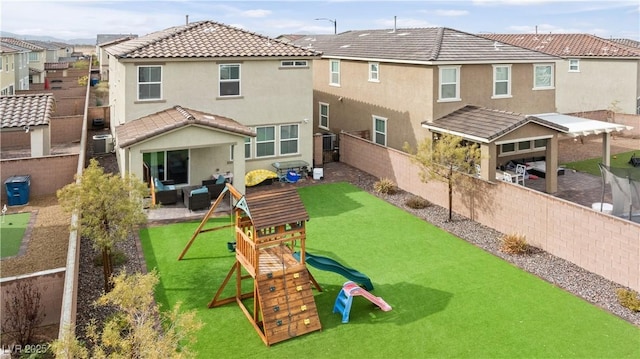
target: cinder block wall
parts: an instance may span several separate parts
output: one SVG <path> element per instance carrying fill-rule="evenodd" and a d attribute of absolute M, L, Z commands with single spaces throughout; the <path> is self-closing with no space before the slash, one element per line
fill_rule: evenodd
<path fill-rule="evenodd" d="M 502 182 L 491 183 L 474 178 L 474 189 L 463 194 L 454 191 L 453 210 L 480 223 L 503 233 L 519 233 L 525 235 L 529 243 L 621 285 L 640 291 L 640 225 L 612 216 L 536 191 Z M 448 191 L 445 183 L 436 181 L 426 183 L 420 182 L 419 169 L 406 153 L 383 147 L 345 133 L 340 133 L 340 161 L 378 177 L 391 179 L 402 189 L 422 197 L 437 205 L 448 208 Z"/>
<path fill-rule="evenodd" d="M 11 293 L 15 290 L 17 283 L 27 281 L 33 281 L 32 286 L 41 294 L 40 304 L 45 316 L 40 326 L 45 326 L 55 324 L 59 324 L 60 318 L 63 288 L 64 288 L 65 268 L 56 269 L 39 272 L 24 276 L 4 278 L 0 280 L 0 290 L 2 299 L 0 309 L 0 317 L 5 318 L 7 317 L 5 302 L 12 298 Z"/>
<path fill-rule="evenodd" d="M 30 175 L 29 198 L 36 196 L 48 195 L 56 192 L 57 190 L 74 181 L 74 176 L 76 172 L 79 159 L 79 154 L 69 154 L 67 155 L 62 155 L 33 158 L 12 159 L 0 161 L 0 173 L 2 184 L 0 201 L 7 204 L 7 198 L 6 187 L 4 183 L 7 178 L 16 175 Z"/>

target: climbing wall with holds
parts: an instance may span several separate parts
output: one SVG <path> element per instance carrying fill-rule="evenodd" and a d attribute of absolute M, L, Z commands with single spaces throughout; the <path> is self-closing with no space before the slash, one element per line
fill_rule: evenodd
<path fill-rule="evenodd" d="M 321 329 L 321 324 L 319 319 L 308 272 L 304 264 L 286 270 L 261 274 L 256 277 L 258 290 L 259 304 L 262 311 L 262 323 L 263 331 L 269 345 Z"/>

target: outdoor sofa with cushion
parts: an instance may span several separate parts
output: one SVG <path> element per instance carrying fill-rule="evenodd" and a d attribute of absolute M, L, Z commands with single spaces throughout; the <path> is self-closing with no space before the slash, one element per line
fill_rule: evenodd
<path fill-rule="evenodd" d="M 224 189 L 227 181 L 221 174 L 217 179 L 203 180 L 201 185 L 207 187 L 211 198 L 213 200 L 217 199 Z"/>
<path fill-rule="evenodd" d="M 178 199 L 177 189 L 176 189 L 173 180 L 164 181 L 160 181 L 158 178 L 154 178 L 155 198 L 156 204 L 173 204 L 177 203 Z"/>
<path fill-rule="evenodd" d="M 205 209 L 209 208 L 211 203 L 211 199 L 210 195 L 206 186 L 200 187 L 188 187 L 183 189 L 183 200 L 185 207 L 192 211 L 197 210 Z"/>

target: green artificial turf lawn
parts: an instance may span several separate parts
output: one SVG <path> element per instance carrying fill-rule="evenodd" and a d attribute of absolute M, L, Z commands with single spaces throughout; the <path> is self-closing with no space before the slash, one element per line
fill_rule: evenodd
<path fill-rule="evenodd" d="M 182 300 L 184 309 L 195 310 L 205 325 L 199 332 L 195 348 L 202 358 L 335 358 L 355 355 L 364 358 L 422 358 L 426 357 L 473 358 L 640 358 L 640 329 L 442 230 L 347 183 L 338 183 L 305 187 L 298 190 L 310 216 L 307 229 L 307 252 L 332 258 L 369 276 L 375 287 L 371 294 L 381 297 L 394 308 L 385 313 L 361 297 L 354 297 L 349 323 L 341 324 L 341 315 L 332 313 L 334 301 L 346 278 L 310 267 L 310 271 L 325 290 L 314 295 L 323 329 L 266 347 L 236 303 L 212 309 L 206 308 L 234 262 L 234 254 L 227 251 L 226 242 L 233 240 L 231 229 L 204 233 L 198 237 L 182 261 L 176 260 L 197 226 L 197 222 L 175 224 L 144 229 L 140 232 L 144 253 L 149 269 L 158 268 L 161 282 L 156 289 L 156 299 L 165 309 Z M 222 297 L 233 295 L 233 280 Z M 215 222 L 229 223 L 228 217 Z"/>
<path fill-rule="evenodd" d="M 17 255 L 19 251 L 25 231 L 29 222 L 31 213 L 19 213 L 17 214 L 9 214 L 3 216 L 3 223 L 0 223 L 0 257 L 3 258 Z"/>
<path fill-rule="evenodd" d="M 576 170 L 577 171 L 591 174 L 596 176 L 600 176 L 601 174 L 598 164 L 602 162 L 602 156 L 597 158 L 589 159 L 581 161 L 573 162 L 565 164 L 564 167 Z M 616 154 L 611 156 L 610 161 L 610 166 L 614 167 L 629 168 L 633 168 L 629 161 L 633 153 L 636 153 L 636 156 L 640 156 L 640 148 L 636 151 L 632 151 Z"/>

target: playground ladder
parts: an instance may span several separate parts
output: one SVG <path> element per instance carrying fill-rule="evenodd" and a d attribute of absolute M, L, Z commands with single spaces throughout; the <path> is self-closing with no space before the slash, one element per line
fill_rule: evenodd
<path fill-rule="evenodd" d="M 343 287 L 340 292 L 336 299 L 333 310 L 333 313 L 342 313 L 342 323 L 349 323 L 349 316 L 353 300 L 353 296 Z"/>

